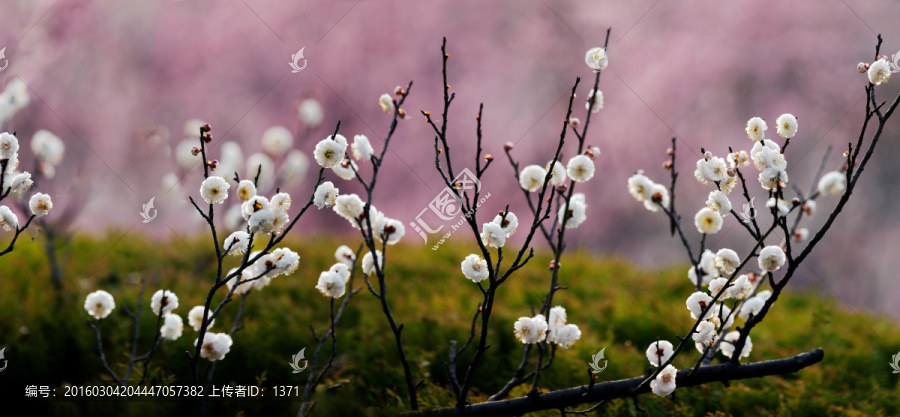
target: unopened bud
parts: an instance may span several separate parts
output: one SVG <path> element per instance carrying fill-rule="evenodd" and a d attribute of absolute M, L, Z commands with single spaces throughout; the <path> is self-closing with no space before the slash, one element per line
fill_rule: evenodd
<path fill-rule="evenodd" d="M 570 118 L 569 125 L 574 129 L 578 129 L 580 125 L 580 119 L 573 117 L 574 118 Z"/>
<path fill-rule="evenodd" d="M 207 132 L 206 132 L 201 135 L 202 140 L 207 143 L 210 143 L 212 139 L 211 135 Z"/>
<path fill-rule="evenodd" d="M 671 170 L 673 166 L 672 162 L 670 161 L 665 161 L 663 164 L 663 168 L 666 170 Z"/>
<path fill-rule="evenodd" d="M 596 147 L 590 147 L 585 151 L 585 155 L 588 156 L 591 160 L 595 160 L 596 158 L 600 156 L 601 153 L 599 147 L 594 146 Z"/>
<path fill-rule="evenodd" d="M 214 171 L 217 168 L 218 162 L 217 160 L 210 160 L 212 161 L 207 161 L 207 165 L 208 165 L 210 169 Z"/>
<path fill-rule="evenodd" d="M 209 132 L 211 131 L 211 127 L 210 124 L 206 123 L 201 126 L 201 132 L 204 133 Z"/>
<path fill-rule="evenodd" d="M 405 119 L 406 117 L 406 112 L 402 109 L 398 109 L 398 114 L 401 119 Z"/>
<path fill-rule="evenodd" d="M 799 198 L 793 198 L 792 201 L 792 205 L 795 206 L 800 204 L 801 202 Z"/>
<path fill-rule="evenodd" d="M 733 177 L 736 175 L 736 171 L 732 168 L 728 168 L 726 171 L 727 176 L 729 177 Z"/>
<path fill-rule="evenodd" d="M 505 146 L 504 144 L 504 149 L 507 151 L 509 151 L 513 149 L 514 148 L 514 144 L 511 142 L 506 142 Z"/>
<path fill-rule="evenodd" d="M 559 270 L 561 267 L 561 263 L 557 263 L 555 260 L 551 260 L 549 264 L 549 270 L 553 271 L 555 268 L 555 270 Z"/>
<path fill-rule="evenodd" d="M 667 156 L 673 156 L 675 153 L 675 151 L 671 148 L 667 148 L 666 153 Z"/>
<path fill-rule="evenodd" d="M 708 161 L 713 157 L 713 155 L 710 151 L 706 151 L 704 154 L 704 158 L 707 162 Z"/>
<path fill-rule="evenodd" d="M 395 95 L 399 95 L 401 96 L 406 94 L 405 90 L 400 86 L 396 86 L 393 92 Z"/>
<path fill-rule="evenodd" d="M 197 156 L 199 153 L 200 155 L 201 149 L 198 147 L 193 147 L 191 150 L 191 152 L 193 156 Z"/>
<path fill-rule="evenodd" d="M 865 73 L 867 69 L 867 64 L 863 62 L 859 62 L 861 63 L 858 63 L 857 69 L 859 73 Z"/>
<path fill-rule="evenodd" d="M 493 160 L 493 158 L 491 154 L 488 153 L 484 155 L 484 159 L 487 161 L 489 161 Z"/>
<path fill-rule="evenodd" d="M 568 188 L 566 184 L 562 184 L 558 186 L 556 186 L 557 193 L 558 192 L 561 194 L 566 192 Z"/>

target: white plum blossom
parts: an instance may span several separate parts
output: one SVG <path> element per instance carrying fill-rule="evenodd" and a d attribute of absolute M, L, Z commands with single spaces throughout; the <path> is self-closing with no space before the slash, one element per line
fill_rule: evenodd
<path fill-rule="evenodd" d="M 767 246 L 761 250 L 758 257 L 758 263 L 761 270 L 768 271 L 774 271 L 780 269 L 786 261 L 786 255 L 780 246 Z"/>
<path fill-rule="evenodd" d="M 301 101 L 297 109 L 299 118 L 302 122 L 311 128 L 318 126 L 322 121 L 324 117 L 324 112 L 320 103 L 314 98 L 308 98 Z"/>
<path fill-rule="evenodd" d="M 586 53 L 585 58 L 585 62 L 594 72 L 599 72 L 605 69 L 608 65 L 608 56 L 606 51 L 604 47 L 595 47 L 590 49 Z"/>
<path fill-rule="evenodd" d="M 566 174 L 567 174 L 566 168 L 561 162 L 557 161 L 553 164 L 552 171 L 550 168 L 550 161 L 545 167 L 545 172 L 551 172 L 551 176 L 550 183 L 555 186 L 559 186 L 565 183 L 567 178 Z"/>
<path fill-rule="evenodd" d="M 465 258 L 461 264 L 461 269 L 465 277 L 477 283 L 488 278 L 489 274 L 487 262 L 482 258 L 475 254 L 470 254 Z"/>
<path fill-rule="evenodd" d="M 250 242 L 250 235 L 243 231 L 236 231 L 227 237 L 223 243 L 223 247 L 228 255 L 236 256 L 244 254 L 248 249 Z"/>
<path fill-rule="evenodd" d="M 567 170 L 568 177 L 576 182 L 581 183 L 587 182 L 589 180 L 593 177 L 595 170 L 593 161 L 587 155 L 576 155 L 569 160 Z"/>
<path fill-rule="evenodd" d="M 738 179 L 737 175 L 730 175 L 721 183 L 721 190 L 726 194 L 730 194 L 735 188 L 738 183 Z"/>
<path fill-rule="evenodd" d="M 786 160 L 781 152 L 780 146 L 772 140 L 764 139 L 755 143 L 751 149 L 750 154 L 751 160 L 756 168 L 761 171 L 772 167 L 784 170 L 787 166 Z"/>
<path fill-rule="evenodd" d="M 200 305 L 194 307 L 189 311 L 188 316 L 188 323 L 195 331 L 199 331 L 201 329 L 202 323 L 204 317 L 204 313 L 205 307 Z M 215 319 L 209 321 L 207 325 L 207 330 L 214 325 Z M 207 319 L 211 312 L 206 315 Z M 236 276 L 233 280 L 237 280 Z"/>
<path fill-rule="evenodd" d="M 776 124 L 777 126 L 776 130 L 778 135 L 784 138 L 791 138 L 796 135 L 798 129 L 798 125 L 796 117 L 794 115 L 787 113 L 780 115 L 776 120 Z"/>
<path fill-rule="evenodd" d="M 698 343 L 708 346 L 714 341 L 716 333 L 716 328 L 714 324 L 708 321 L 701 321 L 698 325 L 695 332 L 692 336 L 693 340 Z"/>
<path fill-rule="evenodd" d="M 762 187 L 767 190 L 775 190 L 781 185 L 779 184 L 788 182 L 788 175 L 786 171 L 782 169 L 774 167 L 764 169 L 759 173 L 758 179 Z"/>
<path fill-rule="evenodd" d="M 347 146 L 345 137 L 338 135 L 335 137 L 330 136 L 324 139 L 317 144 L 314 151 L 315 158 L 318 164 L 324 168 L 333 168 L 343 160 Z M 340 142 L 342 138 L 344 142 Z"/>
<path fill-rule="evenodd" d="M 307 171 L 309 166 L 309 161 L 307 157 L 302 151 L 296 150 L 291 150 L 284 159 L 278 171 L 278 175 L 282 182 L 282 186 L 289 187 L 300 184 L 305 177 Z"/>
<path fill-rule="evenodd" d="M 87 295 L 84 305 L 85 310 L 96 319 L 102 319 L 108 316 L 115 307 L 114 297 L 109 293 L 103 290 L 97 290 Z"/>
<path fill-rule="evenodd" d="M 867 73 L 869 80 L 872 84 L 879 85 L 887 83 L 891 77 L 892 69 L 890 65 L 886 59 L 882 58 L 871 64 Z"/>
<path fill-rule="evenodd" d="M 339 189 L 335 187 L 332 182 L 326 181 L 317 187 L 314 194 L 314 204 L 320 209 L 324 207 L 332 207 L 339 194 Z"/>
<path fill-rule="evenodd" d="M 524 189 L 530 192 L 534 192 L 538 191 L 542 188 L 547 172 L 545 169 L 537 165 L 528 165 L 520 173 L 519 180 L 520 186 Z"/>
<path fill-rule="evenodd" d="M 734 344 L 738 341 L 740 334 L 738 331 L 731 331 L 724 336 L 721 344 L 720 345 L 720 351 L 728 358 L 732 358 L 734 353 L 735 348 Z M 746 338 L 745 344 L 740 354 L 740 357 L 748 357 L 753 347 L 749 334 Z"/>
<path fill-rule="evenodd" d="M 385 218 L 380 224 L 383 224 L 381 233 L 377 233 L 376 237 L 380 242 L 382 239 L 382 233 L 386 237 L 386 245 L 393 245 L 401 240 L 405 233 L 405 227 L 401 221 L 394 219 Z"/>
<path fill-rule="evenodd" d="M 732 205 L 726 194 L 721 191 L 717 190 L 712 190 L 708 196 L 706 204 L 709 208 L 724 217 L 729 214 L 732 209 Z"/>
<path fill-rule="evenodd" d="M 664 185 L 653 183 L 651 189 L 651 197 L 643 202 L 646 209 L 652 212 L 658 212 L 660 207 L 668 208 L 670 201 L 669 191 Z"/>
<path fill-rule="evenodd" d="M 743 300 L 750 296 L 754 287 L 753 283 L 750 282 L 747 275 L 739 275 L 732 283 L 724 294 L 725 298 L 733 298 L 739 300 Z"/>
<path fill-rule="evenodd" d="M 516 230 L 518 226 L 518 220 L 516 215 L 511 212 L 507 212 L 505 216 L 501 213 L 496 216 L 492 222 L 502 227 L 506 237 L 510 237 Z"/>
<path fill-rule="evenodd" d="M 0 206 L 0 226 L 4 231 L 11 232 L 17 230 L 19 224 L 17 215 L 11 211 L 7 206 L 3 205 L 4 206 Z"/>
<path fill-rule="evenodd" d="M 722 291 L 724 289 L 728 282 L 727 278 L 720 277 L 716 278 L 709 282 L 708 289 L 710 294 L 715 295 Z"/>
<path fill-rule="evenodd" d="M 721 230 L 723 222 L 722 216 L 716 212 L 707 207 L 700 209 L 695 216 L 695 225 L 698 231 L 703 234 L 714 234 Z"/>
<path fill-rule="evenodd" d="M 272 271 L 276 274 L 291 275 L 299 266 L 300 255 L 295 252 L 287 248 L 278 248 L 273 251 L 265 261 L 266 266 L 268 266 L 268 262 L 273 262 L 275 269 Z"/>
<path fill-rule="evenodd" d="M 596 97 L 592 108 L 591 105 L 592 98 L 595 94 L 595 90 L 592 89 L 589 93 L 587 97 L 586 105 L 586 109 L 591 111 L 591 113 L 596 113 L 603 109 L 604 103 L 604 99 L 603 92 L 599 90 L 596 91 Z"/>
<path fill-rule="evenodd" d="M 25 192 L 30 189 L 33 184 L 33 180 L 31 178 L 31 174 L 27 172 L 24 172 L 13 177 L 10 186 L 12 193 L 17 194 L 21 194 Z"/>
<path fill-rule="evenodd" d="M 702 158 L 697 161 L 696 168 L 694 174 L 696 179 L 702 184 L 707 184 L 711 182 L 720 182 L 728 177 L 727 173 L 728 169 L 725 160 L 719 157 L 713 156 L 709 158 Z"/>
<path fill-rule="evenodd" d="M 506 234 L 503 228 L 498 224 L 492 222 L 488 223 L 484 223 L 482 228 L 481 239 L 485 246 L 495 248 L 500 248 L 504 246 L 506 239 Z"/>
<path fill-rule="evenodd" d="M 355 135 L 353 143 L 351 146 L 352 156 L 357 160 L 370 160 L 374 154 L 374 150 L 366 135 Z"/>
<path fill-rule="evenodd" d="M 208 332 L 204 334 L 204 338 L 201 344 L 200 356 L 210 361 L 222 360 L 228 352 L 233 343 L 233 341 L 230 335 L 226 333 L 210 333 Z M 194 341 L 195 347 L 198 343 L 198 339 Z"/>
<path fill-rule="evenodd" d="M 846 176 L 840 172 L 836 171 L 831 171 L 822 176 L 818 184 L 818 190 L 820 194 L 836 196 L 842 194 L 846 188 L 847 183 L 846 180 Z"/>
<path fill-rule="evenodd" d="M 332 170 L 336 175 L 342 179 L 346 180 L 350 180 L 354 179 L 358 171 L 358 167 L 356 163 L 349 159 L 344 159 L 342 162 L 334 166 Z"/>
<path fill-rule="evenodd" d="M 3 132 L 5 133 L 0 133 L 0 160 L 5 159 L 12 159 L 16 157 L 19 149 L 19 143 L 17 138 L 13 135 L 7 132 Z"/>
<path fill-rule="evenodd" d="M 203 181 L 200 188 L 200 192 L 203 199 L 210 204 L 218 204 L 223 202 L 227 199 L 230 186 L 226 180 L 219 176 L 210 176 Z"/>
<path fill-rule="evenodd" d="M 363 213 L 364 207 L 364 203 L 357 194 L 347 194 L 336 197 L 333 209 L 336 213 L 343 217 L 355 225 L 355 220 Z"/>
<path fill-rule="evenodd" d="M 817 207 L 817 203 L 813 200 L 806 200 L 801 207 L 805 216 L 810 217 L 814 217 L 816 212 Z"/>
<path fill-rule="evenodd" d="M 687 309 L 691 312 L 691 317 L 695 320 L 699 318 L 702 311 L 708 307 L 712 301 L 712 298 L 706 292 L 698 291 L 689 296 L 686 302 Z M 712 308 L 710 308 L 703 317 L 705 319 L 709 319 L 712 312 Z"/>
<path fill-rule="evenodd" d="M 280 192 L 273 196 L 270 200 L 270 209 L 274 212 L 280 212 L 287 213 L 291 207 L 292 201 L 291 197 L 288 193 Z"/>
<path fill-rule="evenodd" d="M 155 315 L 159 316 L 160 315 L 168 314 L 179 306 L 178 297 L 173 292 L 166 290 L 157 290 L 151 298 L 151 309 Z"/>
<path fill-rule="evenodd" d="M 247 293 L 254 288 L 254 284 L 258 283 L 259 281 L 246 282 L 254 278 L 260 274 L 256 272 L 256 266 L 258 263 L 252 265 L 244 270 L 241 275 L 232 278 L 228 281 L 228 285 L 230 292 L 233 288 L 234 295 L 241 295 Z M 230 276 L 236 272 L 238 268 L 233 268 L 228 272 L 228 276 Z M 189 323 L 190 321 L 190 315 L 189 317 Z M 233 287 L 237 286 L 237 288 Z"/>
<path fill-rule="evenodd" d="M 275 179 L 275 167 L 274 163 L 270 157 L 263 153 L 254 153 L 247 158 L 246 163 L 246 178 L 256 178 L 257 174 L 259 174 L 258 188 L 263 189 L 267 189 L 274 185 Z"/>
<path fill-rule="evenodd" d="M 754 117 L 748 120 L 745 130 L 750 140 L 755 141 L 760 141 L 764 139 L 767 128 L 767 124 L 762 118 L 758 117 Z"/>
<path fill-rule="evenodd" d="M 351 271 L 349 266 L 341 262 L 340 262 L 333 265 L 329 270 L 329 272 L 337 273 L 345 282 L 348 282 L 351 274 Z"/>
<path fill-rule="evenodd" d="M 559 224 L 563 224 L 565 221 L 565 228 L 570 229 L 576 228 L 582 224 L 586 219 L 586 209 L 587 205 L 585 204 L 583 199 L 576 199 L 573 197 L 568 204 L 560 206 L 558 213 L 558 220 Z"/>
<path fill-rule="evenodd" d="M 390 94 L 384 93 L 379 98 L 379 105 L 384 113 L 389 113 L 394 110 L 394 106 L 393 99 Z"/>
<path fill-rule="evenodd" d="M 670 364 L 661 371 L 654 380 L 650 381 L 651 391 L 656 395 L 664 397 L 670 395 L 676 388 L 676 383 L 677 369 Z"/>
<path fill-rule="evenodd" d="M 361 264 L 361 267 L 364 274 L 370 275 L 376 272 L 375 263 L 372 253 L 368 252 L 365 256 L 364 254 Z M 376 255 L 379 261 L 379 265 L 381 270 L 383 271 L 384 263 L 384 257 L 380 251 L 376 250 Z"/>
<path fill-rule="evenodd" d="M 548 328 L 548 324 L 544 316 L 539 314 L 532 318 L 528 317 L 520 317 L 514 324 L 514 333 L 516 338 L 524 344 L 532 344 L 541 342 L 545 340 Z"/>
<path fill-rule="evenodd" d="M 698 265 L 701 274 L 701 285 L 709 284 L 714 278 L 718 278 L 720 271 L 715 265 L 715 254 L 709 250 L 705 250 Z M 695 285 L 697 285 L 697 272 L 694 267 L 690 267 L 688 273 L 689 280 Z"/>
<path fill-rule="evenodd" d="M 66 144 L 57 136 L 48 130 L 41 129 L 34 133 L 34 136 L 31 137 L 31 149 L 38 161 L 45 162 L 51 165 L 58 165 L 62 163 L 63 156 L 66 150 Z"/>
<path fill-rule="evenodd" d="M 730 168 L 738 168 L 748 166 L 750 163 L 749 155 L 746 151 L 740 150 L 742 151 L 736 151 L 728 154 L 726 159 Z"/>
<path fill-rule="evenodd" d="M 176 340 L 183 334 L 183 321 L 181 317 L 173 313 L 164 315 L 163 324 L 160 329 L 160 336 L 165 339 L 170 340 Z"/>
<path fill-rule="evenodd" d="M 754 297 L 760 299 L 765 302 L 766 301 L 771 297 L 772 293 L 770 290 L 763 290 L 765 291 L 761 291 Z"/>
<path fill-rule="evenodd" d="M 800 243 L 805 241 L 808 240 L 810 232 L 809 232 L 808 228 L 801 228 L 797 230 L 796 230 L 792 236 L 792 239 L 796 242 Z"/>
<path fill-rule="evenodd" d="M 270 209 L 263 209 L 255 212 L 249 217 L 248 224 L 251 232 L 257 234 L 269 234 L 275 232 L 277 227 L 275 214 Z"/>
<path fill-rule="evenodd" d="M 582 333 L 576 324 L 567 324 L 560 327 L 551 333 L 551 342 L 563 349 L 569 349 L 575 342 L 581 338 Z"/>
<path fill-rule="evenodd" d="M 777 199 L 773 197 L 766 202 L 766 207 L 771 209 L 776 207 L 776 214 L 780 216 L 785 216 L 790 213 L 790 209 L 787 202 L 782 199 Z"/>
<path fill-rule="evenodd" d="M 555 330 L 567 324 L 567 313 L 564 307 L 560 306 L 556 306 L 551 308 L 549 312 L 548 328 L 551 336 Z"/>
<path fill-rule="evenodd" d="M 257 192 L 255 184 L 249 180 L 241 180 L 238 185 L 237 192 L 236 191 L 237 196 L 240 201 L 245 202 L 256 195 Z"/>
<path fill-rule="evenodd" d="M 286 153 L 293 146 L 294 138 L 292 133 L 285 126 L 273 126 L 264 131 L 261 141 L 264 150 L 270 154 L 276 156 L 280 156 Z"/>
<path fill-rule="evenodd" d="M 39 217 L 47 215 L 53 206 L 50 196 L 46 194 L 40 193 L 35 193 L 31 198 L 29 202 L 29 207 L 33 214 L 34 215 Z"/>
<path fill-rule="evenodd" d="M 642 174 L 639 173 L 632 176 L 628 179 L 628 191 L 636 201 L 641 202 L 648 200 L 652 197 L 652 190 L 654 183 L 649 178 Z"/>
<path fill-rule="evenodd" d="M 720 271 L 720 275 L 729 275 L 733 273 L 740 264 L 740 259 L 737 253 L 733 250 L 727 248 L 723 248 L 716 253 L 715 260 L 715 265 Z"/>
<path fill-rule="evenodd" d="M 731 315 L 731 308 L 726 305 L 719 303 L 714 306 L 711 310 L 708 320 L 714 324 L 718 328 L 726 329 L 731 327 L 734 322 L 734 316 Z M 723 326 L 721 319 L 727 319 Z"/>
<path fill-rule="evenodd" d="M 352 249 L 345 245 L 340 245 L 342 246 L 338 247 L 335 253 L 335 257 L 338 261 L 343 263 L 349 266 L 352 266 L 355 259 L 356 254 Z"/>
<path fill-rule="evenodd" d="M 755 296 L 748 299 L 743 302 L 737 314 L 740 319 L 745 321 L 748 320 L 751 314 L 755 316 L 759 314 L 764 305 L 765 301 L 761 298 L 759 296 Z"/>
<path fill-rule="evenodd" d="M 346 288 L 345 281 L 338 273 L 330 271 L 323 271 L 320 275 L 316 287 L 325 297 L 338 298 L 344 295 Z"/>
<path fill-rule="evenodd" d="M 651 365 L 658 367 L 662 364 L 666 363 L 672 356 L 674 352 L 674 347 L 672 343 L 661 339 L 660 341 L 654 342 L 649 346 L 646 352 L 646 356 Z"/>

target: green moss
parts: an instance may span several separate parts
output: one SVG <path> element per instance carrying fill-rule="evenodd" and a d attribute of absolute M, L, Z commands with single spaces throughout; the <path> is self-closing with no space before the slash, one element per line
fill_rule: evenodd
<path fill-rule="evenodd" d="M 132 325 L 124 310 L 134 308 L 142 279 L 147 281 L 139 353 L 145 350 L 156 327 L 147 307 L 151 293 L 163 287 L 175 291 L 181 303 L 176 312 L 184 317 L 190 308 L 202 303 L 215 270 L 207 236 L 167 242 L 151 241 L 118 230 L 100 238 L 76 237 L 68 246 L 62 293 L 54 292 L 38 241 L 19 243 L 15 252 L 0 259 L 0 336 L 10 367 L 0 376 L 0 392 L 17 398 L 26 383 L 55 386 L 58 396 L 65 384 L 87 385 L 107 382 L 96 353 L 96 343 L 82 306 L 85 294 L 101 287 L 116 296 L 117 309 L 102 324 L 107 358 L 121 374 L 131 347 Z M 673 398 L 642 397 L 639 404 L 653 415 L 812 415 L 900 415 L 898 376 L 888 366 L 891 355 L 900 350 L 900 331 L 891 319 L 846 311 L 833 301 L 809 292 L 793 292 L 783 295 L 765 322 L 754 330 L 752 361 L 774 359 L 821 347 L 827 352 L 823 362 L 794 375 L 682 389 Z M 569 289 L 558 292 L 553 303 L 567 307 L 570 322 L 580 325 L 584 336 L 570 351 L 558 351 L 554 366 L 543 374 L 541 388 L 547 390 L 587 383 L 586 368 L 590 355 L 605 347 L 609 366 L 600 376 L 600 381 L 632 377 L 648 369 L 643 352 L 657 338 L 672 340 L 692 323 L 683 303 L 691 289 L 679 266 L 657 271 L 642 270 L 618 259 L 600 259 L 588 252 L 565 255 L 559 283 Z M 449 340 L 466 341 L 481 294 L 476 286 L 462 278 L 458 264 L 471 248 L 447 243 L 438 250 L 405 244 L 388 249 L 388 297 L 396 319 L 404 325 L 403 336 L 415 378 L 427 380 L 419 393 L 422 407 L 452 406 L 446 367 Z M 287 244 L 301 254 L 301 268 L 293 276 L 276 278 L 268 288 L 251 294 L 246 305 L 244 328 L 237 334 L 231 352 L 217 367 L 215 383 L 303 385 L 309 371 L 292 375 L 288 358 L 305 346 L 309 357 L 314 346 L 310 324 L 321 334 L 328 325 L 328 302 L 313 288 L 320 272 L 334 263 L 335 239 L 317 238 Z M 317 415 L 393 415 L 406 408 L 405 383 L 394 341 L 377 300 L 364 289 L 350 304 L 339 327 L 336 366 L 315 395 Z M 505 384 L 521 357 L 522 345 L 512 337 L 513 320 L 539 307 L 548 286 L 548 255 L 540 253 L 500 290 L 491 323 L 490 347 L 475 377 L 472 401 L 482 400 Z M 186 410 L 196 405 L 187 401 L 67 402 L 58 397 L 50 402 L 35 402 L 37 411 L 62 415 L 142 415 Z M 178 341 L 164 343 L 153 359 L 150 374 L 156 384 L 189 383 L 186 354 L 197 334 L 188 327 Z M 268 401 L 244 402 L 233 400 L 213 401 L 210 410 L 231 415 L 296 412 L 299 403 Z M 601 415 L 640 415 L 632 401 L 612 401 L 597 409 Z M 232 327 L 237 302 L 226 307 L 212 330 L 221 332 Z M 474 350 L 471 346 L 461 357 L 458 372 L 462 376 Z M 696 355 L 691 351 L 675 362 L 678 368 L 691 366 Z M 528 389 L 520 386 L 512 395 L 523 395 Z"/>

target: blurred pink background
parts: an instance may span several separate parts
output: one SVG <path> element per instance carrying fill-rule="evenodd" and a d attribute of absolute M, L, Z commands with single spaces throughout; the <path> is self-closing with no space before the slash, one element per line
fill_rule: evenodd
<path fill-rule="evenodd" d="M 418 111 L 441 112 L 440 42 L 448 36 L 450 84 L 457 95 L 449 117 L 455 167 L 472 166 L 476 108 L 483 101 L 485 151 L 498 157 L 483 186 L 492 193 L 485 214 L 510 204 L 514 211 L 525 214 L 524 199 L 515 185 L 501 146 L 515 141 L 514 155 L 523 165 L 548 162 L 558 137 L 569 91 L 577 75 L 583 77 L 574 115 L 585 119 L 584 102 L 593 77 L 583 60 L 586 49 L 602 44 L 607 27 L 612 27 L 609 67 L 600 79 L 606 107 L 594 117 L 587 143 L 601 147 L 596 178 L 581 188 L 588 200 L 588 222 L 568 236 L 599 254 L 624 256 L 650 267 L 684 263 L 683 250 L 669 234 L 665 216 L 647 212 L 626 193 L 625 181 L 638 168 L 660 183 L 669 175 L 661 167 L 671 136 L 678 136 L 680 181 L 676 202 L 687 220 L 703 205 L 709 189 L 691 179 L 701 146 L 723 156 L 729 146 L 750 150 L 743 125 L 753 115 L 767 119 L 773 137 L 775 117 L 788 111 L 799 117 L 799 133 L 786 153 L 791 181 L 806 191 L 827 144 L 835 146 L 828 168 L 838 168 L 840 152 L 856 137 L 863 113 L 865 76 L 856 73 L 856 63 L 873 59 L 876 32 L 884 36 L 883 54 L 900 50 L 899 4 L 882 0 L 717 2 L 456 1 L 452 2 L 373 1 L 287 2 L 273 0 L 93 1 L 5 1 L 0 36 L 9 62 L 0 79 L 22 78 L 31 93 L 31 104 L 2 126 L 27 142 L 37 129 L 49 129 L 66 142 L 66 158 L 53 180 L 39 185 L 59 207 L 87 202 L 72 224 L 81 232 L 103 233 L 110 228 L 160 237 L 205 232 L 201 220 L 186 202 L 186 194 L 199 196 L 199 164 L 181 181 L 185 192 L 162 185 L 165 174 L 184 175 L 173 154 L 188 120 L 198 118 L 213 125 L 213 157 L 219 157 L 217 145 L 227 140 L 240 143 L 244 156 L 260 151 L 263 130 L 281 124 L 296 134 L 294 146 L 311 158 L 315 143 L 330 133 L 339 119 L 343 135 L 366 134 L 378 148 L 390 122 L 377 105 L 378 96 L 415 80 L 405 109 L 412 117 L 399 123 L 374 201 L 388 216 L 410 223 L 442 188 L 433 164 L 433 134 Z M 900 246 L 898 164 L 900 120 L 894 120 L 849 206 L 797 281 L 840 299 L 848 308 L 880 311 L 900 318 L 900 287 L 892 261 Z M 752 243 L 731 216 L 722 231 L 709 242 L 714 249 L 727 246 L 742 252 Z M 314 96 L 324 107 L 323 123 L 305 134 L 295 107 L 299 99 Z M 301 221 L 301 231 L 352 232 L 343 220 L 323 210 Z M 160 217 L 145 225 L 138 211 L 153 196 Z M 309 64 L 302 72 L 290 73 L 290 57 L 302 47 Z M 312 188 L 311 177 L 288 189 L 300 205 Z M 327 173 L 342 192 L 361 191 L 359 186 Z M 883 100 L 897 94 L 900 79 L 877 89 Z M 818 227 L 835 201 L 822 198 L 819 217 L 808 226 Z M 407 226 L 406 243 L 430 250 L 415 233 Z M 32 166 L 33 155 L 22 151 L 23 167 Z M 756 186 L 758 208 L 764 203 L 763 191 Z M 457 234 L 453 239 L 471 242 L 469 234 Z"/>

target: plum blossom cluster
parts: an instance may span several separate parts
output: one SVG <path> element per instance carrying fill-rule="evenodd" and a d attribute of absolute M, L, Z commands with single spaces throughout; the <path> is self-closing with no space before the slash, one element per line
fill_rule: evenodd
<path fill-rule="evenodd" d="M 20 142 L 16 136 L 7 132 L 0 133 L 0 201 L 11 195 L 16 199 L 23 200 L 26 194 L 34 184 L 31 173 L 18 171 L 20 163 L 19 158 Z M 53 203 L 49 195 L 37 192 L 33 194 L 27 201 L 27 207 L 31 213 L 24 225 L 20 225 L 20 220 L 14 211 L 7 205 L 0 205 L 0 229 L 7 232 L 14 232 L 15 236 L 8 248 L 0 253 L 2 255 L 11 251 L 17 237 L 31 222 L 34 218 L 47 215 L 53 207 Z M 48 158 L 57 163 L 61 161 L 63 149 L 62 143 L 58 138 L 52 139 L 46 136 L 51 134 L 45 131 L 39 131 L 32 140 L 32 146 L 38 158 Z M 47 150 L 41 143 L 50 143 L 54 145 L 47 145 L 52 150 Z M 36 141 L 39 146 L 34 146 Z"/>
<path fill-rule="evenodd" d="M 703 205 L 694 215 L 694 227 L 703 237 L 700 254 L 695 257 L 681 226 L 680 217 L 672 206 L 669 194 L 675 185 L 674 146 L 666 153 L 672 157 L 663 167 L 673 172 L 671 188 L 653 182 L 641 171 L 628 179 L 627 188 L 632 197 L 651 211 L 663 210 L 671 220 L 673 234 L 677 231 L 688 252 L 691 263 L 687 276 L 697 290 L 686 299 L 686 307 L 695 323 L 687 340 L 692 340 L 701 357 L 697 366 L 709 363 L 717 351 L 733 362 L 749 356 L 754 347 L 748 331 L 761 319 L 789 277 L 777 283 L 772 275 L 789 263 L 790 243 L 805 242 L 809 237 L 809 230 L 798 227 L 801 217 L 812 217 L 816 211 L 816 196 L 841 195 L 845 192 L 849 175 L 840 171 L 825 173 L 819 181 L 816 195 L 802 195 L 790 201 L 783 196 L 788 182 L 787 164 L 783 151 L 798 132 L 797 117 L 787 112 L 775 119 L 775 133 L 785 141 L 782 145 L 767 137 L 769 128 L 764 118 L 754 117 L 747 121 L 744 131 L 753 144 L 749 152 L 730 150 L 723 158 L 705 150 L 702 158 L 697 161 L 694 176 L 699 183 L 714 186 Z M 736 214 L 729 196 L 740 185 L 749 208 L 752 204 L 749 190 L 741 170 L 752 165 L 759 173 L 757 178 L 760 186 L 768 196 L 766 207 L 772 215 L 772 225 L 767 229 L 760 229 L 754 212 L 744 214 L 740 223 L 758 243 L 749 255 L 742 257 L 731 248 L 704 248 L 705 237 L 720 231 L 729 215 Z M 671 363 L 681 348 L 661 339 L 647 348 L 647 357 L 651 364 L 659 368 L 649 380 L 652 393 L 667 397 L 676 387 L 677 370 Z M 782 228 L 786 239 L 779 244 L 764 244 L 766 239 L 775 228 Z M 796 210 L 797 220 L 789 227 L 786 217 Z M 767 282 L 773 289 L 760 289 Z M 755 257 L 755 268 L 750 266 Z"/>

